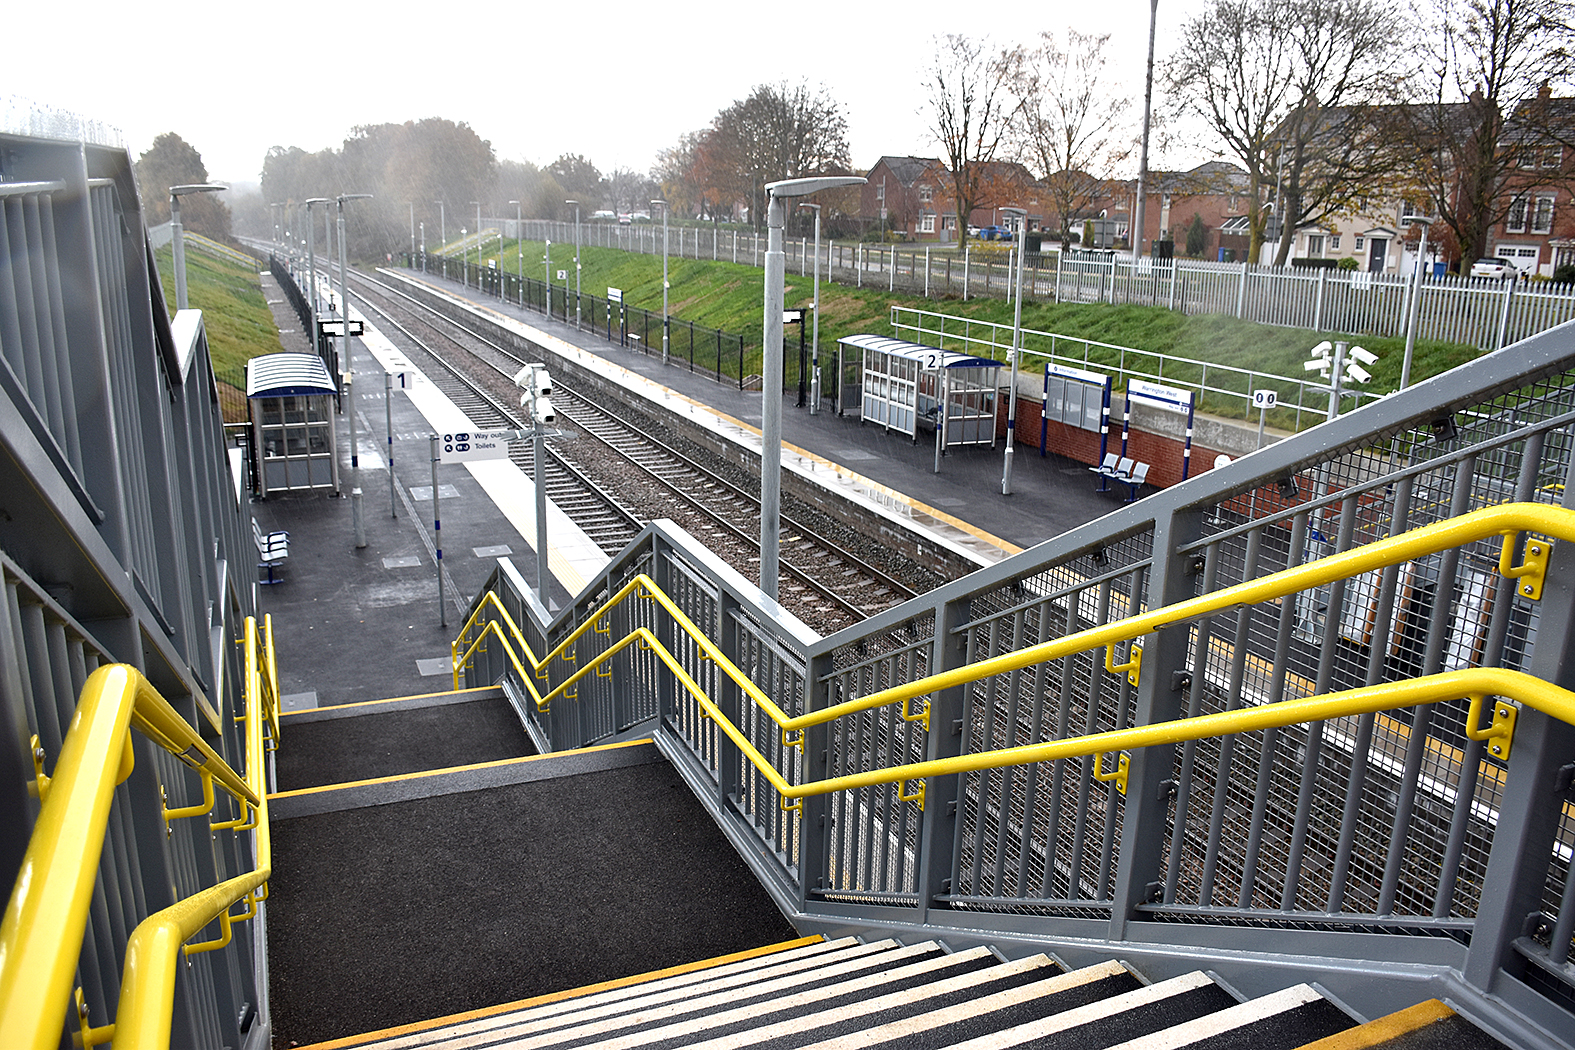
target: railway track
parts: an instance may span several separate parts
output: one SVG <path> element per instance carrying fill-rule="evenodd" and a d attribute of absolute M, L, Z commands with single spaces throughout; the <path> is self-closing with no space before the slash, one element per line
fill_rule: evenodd
<path fill-rule="evenodd" d="M 758 574 L 759 501 L 750 479 L 721 464 L 704 464 L 705 454 L 682 449 L 655 424 L 641 421 L 634 406 L 603 407 L 555 378 L 553 399 L 560 427 L 574 434 L 570 441 L 549 441 L 548 496 L 609 554 L 621 550 L 648 520 L 664 517 L 674 519 L 749 579 Z M 838 629 L 934 586 L 940 578 L 907 564 L 907 572 L 926 577 L 910 583 L 875 562 L 885 553 L 879 544 L 815 513 L 786 509 L 782 521 L 780 602 L 822 633 Z M 470 418 L 477 428 L 518 428 L 524 425 L 506 402 L 518 395 L 511 378 L 526 361 L 458 320 L 451 319 L 387 283 L 355 272 L 350 290 L 383 329 Z M 514 459 L 529 473 L 523 450 Z"/>

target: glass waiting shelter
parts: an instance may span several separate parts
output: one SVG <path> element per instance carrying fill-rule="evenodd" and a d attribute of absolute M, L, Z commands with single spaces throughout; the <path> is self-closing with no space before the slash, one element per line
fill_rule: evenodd
<path fill-rule="evenodd" d="M 838 344 L 862 354 L 861 419 L 917 439 L 919 429 L 941 429 L 944 446 L 994 444 L 1000 362 L 872 334 L 862 334 L 841 338 Z"/>
<path fill-rule="evenodd" d="M 311 354 L 281 353 L 252 358 L 246 365 L 247 393 L 258 495 L 265 497 L 274 492 L 339 488 L 334 419 L 336 383 L 321 359 Z"/>

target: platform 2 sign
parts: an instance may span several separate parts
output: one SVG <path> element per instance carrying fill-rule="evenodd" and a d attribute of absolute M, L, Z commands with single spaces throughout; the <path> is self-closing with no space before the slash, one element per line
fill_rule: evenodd
<path fill-rule="evenodd" d="M 440 434 L 440 462 L 447 464 L 461 462 L 508 458 L 508 442 L 519 438 L 519 430 L 501 430 L 480 432 L 456 432 Z"/>

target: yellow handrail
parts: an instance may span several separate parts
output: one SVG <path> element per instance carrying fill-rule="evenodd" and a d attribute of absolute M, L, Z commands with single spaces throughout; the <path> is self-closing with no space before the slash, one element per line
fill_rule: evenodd
<path fill-rule="evenodd" d="M 1356 575 L 1495 536 L 1505 537 L 1500 571 L 1518 577 L 1523 570 L 1513 565 L 1514 539 L 1521 531 L 1575 541 L 1575 511 L 1538 504 L 1518 503 L 1490 507 L 1189 600 L 897 686 L 797 717 L 790 717 L 739 670 L 647 576 L 638 575 L 611 597 L 544 661 L 530 660 L 538 669 L 595 626 L 613 607 L 633 594 L 658 601 L 699 649 L 782 729 L 784 746 L 800 742 L 789 733 L 846 715 L 908 700 L 1072 654 L 1131 641 L 1156 630 L 1235 607 L 1265 602 Z M 786 800 L 859 787 L 1107 752 L 1379 711 L 1461 697 L 1505 696 L 1575 723 L 1573 694 L 1526 675 L 1497 668 L 1473 669 L 1083 737 L 875 770 L 792 786 L 709 697 L 649 630 L 638 627 L 543 697 L 527 677 L 526 684 L 541 710 L 606 661 L 636 641 L 655 652 L 701 707 Z"/>
<path fill-rule="evenodd" d="M 246 741 L 248 775 L 258 795 L 255 817 L 255 869 L 184 899 L 142 921 L 132 933 L 126 950 L 120 996 L 114 1027 L 114 1050 L 167 1049 L 171 1033 L 174 990 L 181 946 L 217 918 L 221 923 L 220 941 L 185 947 L 187 955 L 228 944 L 232 921 L 254 916 L 257 903 L 266 898 L 265 885 L 271 875 L 271 837 L 268 816 L 263 734 L 264 723 L 277 726 L 277 681 L 270 619 L 264 621 L 264 650 L 259 654 L 255 620 L 247 618 L 245 639 Z M 245 914 L 231 917 L 229 907 L 245 898 L 248 904 Z"/>
<path fill-rule="evenodd" d="M 248 754 L 249 775 L 245 780 L 218 756 L 134 667 L 118 664 L 100 667 L 89 677 L 63 743 L 0 928 L 0 1045 L 10 1050 L 47 1050 L 58 1045 L 69 1002 L 115 787 L 130 775 L 134 761 L 129 730 L 132 726 L 230 793 L 243 805 L 266 811 L 259 738 L 257 756 Z M 248 689 L 248 737 L 259 737 L 260 725 L 252 713 L 256 690 Z M 259 825 L 259 860 L 267 839 L 265 822 Z M 255 624 L 248 619 L 248 638 L 255 642 Z M 249 656 L 249 678 L 255 676 L 255 656 Z"/>

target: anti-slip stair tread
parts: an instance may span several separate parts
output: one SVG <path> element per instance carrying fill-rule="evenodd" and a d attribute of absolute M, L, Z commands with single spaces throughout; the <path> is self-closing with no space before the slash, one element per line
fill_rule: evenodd
<path fill-rule="evenodd" d="M 803 1050 L 859 1050 L 880 1045 L 915 1050 L 967 1045 L 973 1050 L 999 1046 L 1070 1047 L 1089 1050 L 1153 1031 L 1235 1003 L 1234 998 L 1199 972 L 1096 1000 L 1027 1021 L 1011 1021 L 1023 1011 L 1044 1011 L 1046 1003 L 1035 1003 L 1072 974 L 944 1010 L 930 1012 L 892 1025 L 810 1045 Z M 1127 1031 L 1113 1030 L 1109 1020 L 1114 1014 L 1128 1014 L 1135 1026 Z"/>
<path fill-rule="evenodd" d="M 281 733 L 289 742 L 275 753 L 277 784 L 282 791 L 398 775 L 423 770 L 465 765 L 535 754 L 535 750 L 509 702 L 495 695 L 430 706 L 395 707 L 356 717 L 288 723 Z"/>
<path fill-rule="evenodd" d="M 1432 999 L 1307 1044 L 1300 1050 L 1367 1050 L 1378 1047 L 1388 1050 L 1505 1050 L 1504 1044 L 1466 1018 L 1456 1013 L 1440 1000 Z"/>
<path fill-rule="evenodd" d="M 816 1012 L 737 1033 L 708 1034 L 706 1042 L 682 1044 L 693 1050 L 731 1050 L 735 1047 L 748 1047 L 752 1050 L 791 1050 L 808 1044 L 876 1029 L 920 1014 L 951 1007 L 1046 980 L 1049 974 L 1078 980 L 1060 972 L 1060 967 L 1042 954 L 992 966 L 905 991 L 874 997 L 834 1010 Z M 1081 975 L 1096 984 L 1100 973 Z M 645 1050 L 668 1050 L 666 1045 Z"/>
<path fill-rule="evenodd" d="M 632 1030 L 649 1030 L 687 1017 L 752 1006 L 817 988 L 830 988 L 868 976 L 878 976 L 911 963 L 948 958 L 934 941 L 912 946 L 892 946 L 894 942 L 877 942 L 873 951 L 805 971 L 672 1000 L 640 1001 L 546 1019 L 541 1025 L 526 1024 L 496 1031 L 484 1039 L 433 1044 L 435 1050 L 468 1050 L 496 1044 L 524 1050 L 546 1047 L 562 1048 L 595 1044 Z"/>
<path fill-rule="evenodd" d="M 596 1045 L 625 1050 L 670 1050 L 695 1047 L 702 1038 L 708 1046 L 723 1048 L 766 1045 L 768 1038 L 787 1048 L 809 1040 L 811 1030 L 827 1031 L 826 1026 L 865 1022 L 859 1019 L 886 1006 L 898 1017 L 923 1009 L 923 1003 L 937 997 L 949 1002 L 1018 986 L 1041 976 L 1054 964 L 1042 958 L 1037 967 L 1018 965 L 1007 968 L 987 949 L 977 948 L 902 968 L 888 977 L 876 975 L 748 1007 L 688 1017 L 649 1033 L 633 1034 Z"/>
<path fill-rule="evenodd" d="M 817 965 L 815 961 L 861 945 L 855 938 L 845 937 L 832 940 L 818 939 L 808 944 L 785 942 L 793 946 L 769 951 L 744 959 L 707 965 L 703 962 L 674 975 L 655 970 L 651 975 L 635 975 L 618 981 L 616 988 L 593 986 L 586 990 L 572 989 L 557 993 L 544 1002 L 523 1001 L 518 1009 L 489 1010 L 485 1016 L 457 1018 L 447 1025 L 439 1018 L 415 1031 L 404 1032 L 358 1042 L 355 1050 L 411 1050 L 429 1047 L 436 1043 L 525 1023 L 557 1014 L 642 997 L 660 989 L 692 988 L 699 985 L 736 978 L 759 980 L 763 973 L 787 973 L 784 967 Z"/>
<path fill-rule="evenodd" d="M 1308 1043 L 1351 1028 L 1355 1022 L 1349 1015 L 1310 986 L 1303 984 L 1251 1000 L 1185 1023 L 1119 1044 L 1109 1050 L 1297 1050 Z"/>
<path fill-rule="evenodd" d="M 877 971 L 887 965 L 892 953 L 904 949 L 894 939 L 863 943 L 848 938 L 832 950 L 779 961 L 765 968 L 736 970 L 694 983 L 676 983 L 640 989 L 636 995 L 600 997 L 581 1003 L 567 1002 L 562 1010 L 545 1010 L 528 1014 L 510 1027 L 521 1037 L 598 1024 L 609 1018 L 673 1008 L 690 1000 L 716 1001 L 717 997 L 762 995 L 761 988 L 790 989 L 806 983 L 828 980 L 827 973 L 842 974 L 853 968 L 858 972 Z M 940 952 L 932 941 L 916 949 L 932 955 Z"/>

